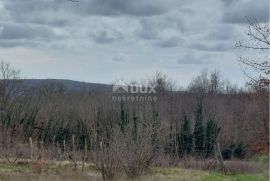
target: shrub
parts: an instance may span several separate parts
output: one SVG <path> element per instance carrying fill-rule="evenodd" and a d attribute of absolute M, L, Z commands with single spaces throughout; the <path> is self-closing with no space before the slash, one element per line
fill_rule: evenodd
<path fill-rule="evenodd" d="M 233 151 L 233 147 L 231 146 L 229 147 L 228 147 L 223 150 L 222 151 L 222 155 L 223 159 L 227 160 L 230 159 L 231 159 Z"/>
<path fill-rule="evenodd" d="M 136 139 L 134 139 L 134 136 L 131 131 L 126 131 L 125 133 L 121 132 L 121 128 L 116 130 L 115 131 L 115 135 L 113 144 L 115 145 L 117 150 L 116 153 L 118 159 L 121 167 L 127 175 L 128 177 L 133 179 L 134 178 L 139 177 L 149 166 L 152 162 L 154 157 L 155 150 L 155 146 L 152 143 L 151 134 L 152 136 L 153 131 L 152 129 L 146 126 L 147 127 L 140 126 L 138 129 L 138 135 Z M 127 127 L 127 128 L 128 130 L 133 128 Z"/>
<path fill-rule="evenodd" d="M 100 147 L 91 152 L 91 156 L 92 160 L 95 165 L 96 169 L 101 172 L 103 180 L 112 180 L 116 175 L 116 174 L 119 170 L 119 163 L 117 157 L 115 156 L 116 152 L 114 151 L 116 151 L 114 146 L 109 146 L 103 145 L 103 142 L 100 142 Z"/>
<path fill-rule="evenodd" d="M 243 142 L 239 142 L 241 143 L 238 143 L 235 147 L 233 154 L 234 157 L 236 158 L 243 159 L 245 157 L 246 151 L 246 147 L 244 143 Z"/>

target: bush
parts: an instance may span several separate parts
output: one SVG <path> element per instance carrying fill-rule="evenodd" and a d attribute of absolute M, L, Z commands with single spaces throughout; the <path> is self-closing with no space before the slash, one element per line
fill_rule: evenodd
<path fill-rule="evenodd" d="M 234 157 L 236 158 L 243 159 L 245 157 L 246 153 L 245 149 L 246 151 L 246 145 L 245 147 L 244 143 L 240 142 L 241 143 L 238 143 L 235 147 L 233 154 Z"/>
<path fill-rule="evenodd" d="M 154 157 L 154 148 L 156 148 L 152 145 L 152 141 L 151 136 L 153 132 L 154 131 L 150 129 L 152 128 L 144 127 L 139 127 L 138 130 L 138 134 L 135 140 L 134 136 L 131 131 L 126 131 L 125 133 L 121 132 L 121 129 L 119 129 L 115 130 L 115 137 L 113 144 L 116 146 L 117 150 L 116 154 L 119 161 L 121 167 L 129 178 L 135 178 L 140 176 L 149 166 L 152 162 Z M 131 127 L 127 127 L 128 130 Z"/>
<path fill-rule="evenodd" d="M 111 145 L 109 146 L 104 145 L 101 141 L 100 143 L 100 147 L 96 148 L 94 152 L 93 150 L 91 153 L 91 156 L 92 160 L 95 165 L 96 169 L 101 172 L 103 180 L 112 180 L 116 175 L 116 174 L 119 170 L 119 162 L 116 156 L 115 157 L 116 151 L 115 146 Z"/>
<path fill-rule="evenodd" d="M 232 158 L 232 156 L 239 159 L 243 159 L 245 157 L 246 153 L 246 147 L 244 143 L 240 142 L 240 143 L 230 145 L 229 147 L 225 148 L 222 152 L 223 159 L 227 160 Z"/>
<path fill-rule="evenodd" d="M 223 150 L 222 151 L 222 155 L 223 159 L 228 160 L 229 158 L 230 160 L 232 156 L 234 151 L 235 145 L 236 144 L 234 144 L 230 145 L 229 147 L 227 147 Z"/>

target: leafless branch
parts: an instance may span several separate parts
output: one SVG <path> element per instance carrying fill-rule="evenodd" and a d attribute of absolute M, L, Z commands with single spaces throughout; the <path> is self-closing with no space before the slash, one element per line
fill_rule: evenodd
<path fill-rule="evenodd" d="M 250 42 L 248 43 L 244 43 L 240 41 L 236 42 L 236 47 L 240 48 L 249 49 L 256 51 L 260 50 L 261 51 L 269 51 L 270 47 L 270 42 L 269 38 L 270 34 L 270 28 L 269 23 L 261 24 L 259 23 L 255 20 L 252 21 L 248 19 L 249 25 L 247 35 L 250 40 Z M 247 57 L 239 56 L 238 60 L 241 64 L 245 65 L 252 70 L 258 73 L 260 75 L 256 76 L 260 78 L 252 78 L 251 79 L 251 75 L 247 76 L 247 72 L 245 71 L 244 73 L 253 83 L 255 79 L 257 79 L 257 84 L 266 83 L 266 86 L 269 86 L 269 81 L 265 81 L 265 80 L 269 80 L 270 70 L 270 65 L 269 58 L 268 56 L 265 60 L 259 59 L 255 59 Z"/>

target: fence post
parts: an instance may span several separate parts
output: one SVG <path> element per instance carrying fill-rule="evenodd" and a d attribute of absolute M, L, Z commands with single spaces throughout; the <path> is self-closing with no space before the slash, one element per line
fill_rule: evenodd
<path fill-rule="evenodd" d="M 83 160 L 82 171 L 84 171 L 86 158 L 87 156 L 87 141 L 85 137 L 84 142 L 84 153 Z"/>
<path fill-rule="evenodd" d="M 63 140 L 63 154 L 65 154 L 66 146 L 65 140 Z"/>
<path fill-rule="evenodd" d="M 76 136 L 72 135 L 72 152 L 71 156 L 72 154 L 71 159 L 73 160 L 76 171 L 77 169 L 77 164 L 75 154 L 75 137 Z"/>
<path fill-rule="evenodd" d="M 33 144 L 32 139 L 33 138 L 29 137 L 29 143 L 30 153 L 30 157 L 32 163 L 33 161 Z"/>
<path fill-rule="evenodd" d="M 39 172 L 41 172 L 45 162 L 45 148 L 44 143 L 45 142 L 41 141 L 39 143 L 39 156 L 37 162 L 36 168 L 37 168 Z"/>
<path fill-rule="evenodd" d="M 76 136 L 72 135 L 72 150 L 73 154 L 75 150 L 75 137 Z"/>
<path fill-rule="evenodd" d="M 54 160 L 56 152 L 55 145 L 55 136 L 53 136 L 53 144 L 52 153 L 53 151 L 52 156 L 52 160 Z"/>
<path fill-rule="evenodd" d="M 219 143 L 217 143 L 217 147 L 218 161 L 219 161 L 222 172 L 226 174 L 226 170 L 223 159 L 222 154 L 221 152 Z"/>

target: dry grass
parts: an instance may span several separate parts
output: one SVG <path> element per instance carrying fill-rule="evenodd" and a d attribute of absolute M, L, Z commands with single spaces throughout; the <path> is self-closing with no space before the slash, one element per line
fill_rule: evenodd
<path fill-rule="evenodd" d="M 101 181 L 102 179 L 101 175 L 95 168 L 93 164 L 87 164 L 84 172 L 81 171 L 81 163 L 78 163 L 78 169 L 75 171 L 73 163 L 68 161 L 58 162 L 47 162 L 42 169 L 41 173 L 35 172 L 33 164 L 26 160 L 21 161 L 14 165 L 10 164 L 4 160 L 0 160 L 0 181 L 72 181 L 76 180 L 81 181 Z M 205 171 L 189 169 L 179 168 L 169 168 L 153 167 L 148 170 L 139 178 L 135 179 L 135 181 L 201 181 L 232 180 L 243 181 L 247 180 L 260 181 L 264 181 L 268 180 L 268 176 L 262 174 L 250 175 L 241 174 L 235 175 L 225 175 L 214 172 Z M 115 180 L 123 181 L 128 180 L 126 176 L 122 173 L 116 177 Z"/>
<path fill-rule="evenodd" d="M 236 160 L 238 159 L 224 161 L 225 168 L 228 174 L 255 174 L 268 173 L 269 168 L 268 157 L 263 155 L 261 155 L 257 157 L 248 161 L 244 160 Z M 158 167 L 176 167 L 180 168 L 197 170 L 212 171 L 217 171 L 215 165 L 211 165 L 212 162 L 213 164 L 213 159 L 198 160 L 192 157 L 190 157 L 187 159 L 172 158 L 164 156 L 160 156 L 154 164 Z"/>

